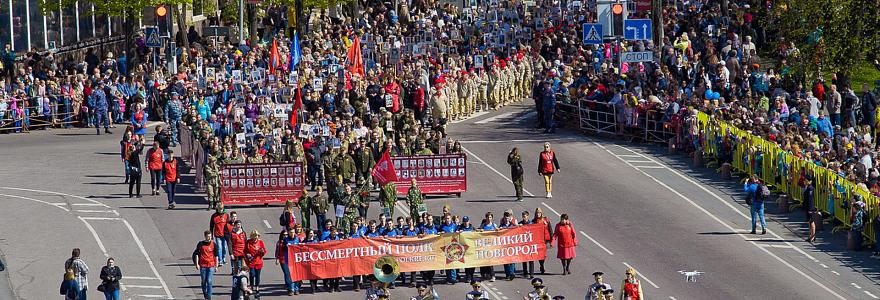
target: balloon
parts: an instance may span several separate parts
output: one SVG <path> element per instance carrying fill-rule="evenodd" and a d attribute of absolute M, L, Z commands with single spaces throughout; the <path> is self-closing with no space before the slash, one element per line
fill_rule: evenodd
<path fill-rule="evenodd" d="M 718 92 L 714 92 L 712 93 L 713 99 L 720 99 L 720 93 Z"/>

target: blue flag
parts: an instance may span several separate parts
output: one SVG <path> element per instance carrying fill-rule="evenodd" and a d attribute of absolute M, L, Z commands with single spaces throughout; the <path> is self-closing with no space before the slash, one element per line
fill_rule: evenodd
<path fill-rule="evenodd" d="M 290 60 L 289 58 L 290 66 L 290 70 L 294 70 L 295 66 L 299 64 L 301 60 L 301 53 L 300 42 L 298 37 L 298 33 L 295 32 L 294 36 L 291 42 L 290 51 Z"/>

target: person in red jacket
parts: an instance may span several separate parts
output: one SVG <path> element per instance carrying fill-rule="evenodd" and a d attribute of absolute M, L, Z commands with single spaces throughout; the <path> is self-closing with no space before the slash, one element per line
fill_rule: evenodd
<path fill-rule="evenodd" d="M 202 290 L 204 299 L 212 299 L 212 285 L 213 275 L 217 267 L 217 259 L 218 255 L 217 248 L 212 238 L 212 233 L 207 229 L 204 233 L 204 240 L 198 242 L 192 256 L 193 262 L 197 269 L 200 273 Z"/>
<path fill-rule="evenodd" d="M 230 255 L 232 259 L 233 267 L 233 272 L 241 267 L 241 263 L 245 257 L 245 251 L 247 239 L 246 232 L 242 229 L 242 225 L 240 220 L 236 220 L 233 224 L 233 228 L 229 234 L 229 241 Z"/>
<path fill-rule="evenodd" d="M 401 93 L 401 89 L 398 83 L 388 77 L 387 83 L 384 87 L 386 94 L 391 96 L 392 100 L 392 106 L 389 110 L 393 113 L 396 113 L 400 111 L 400 104 L 399 97 Z"/>
<path fill-rule="evenodd" d="M 164 154 L 162 150 L 159 146 L 159 142 L 155 141 L 154 140 L 152 148 L 148 149 L 146 156 L 147 163 L 147 167 L 150 173 L 151 185 L 151 196 L 159 194 L 160 185 L 162 181 L 162 170 L 163 166 Z"/>
<path fill-rule="evenodd" d="M 168 209 L 174 209 L 175 205 L 175 201 L 174 201 L 176 185 L 179 179 L 178 169 L 177 166 L 177 162 L 173 154 L 173 150 L 169 149 L 167 159 L 163 162 L 163 166 L 164 178 L 166 185 L 166 191 L 168 202 Z"/>
<path fill-rule="evenodd" d="M 225 206 L 219 202 L 215 209 L 215 213 L 213 213 L 210 219 L 209 228 L 214 237 L 215 244 L 218 249 L 218 265 L 221 267 L 226 264 L 226 256 L 228 253 L 227 247 L 228 243 L 226 235 L 228 220 L 229 222 L 229 216 L 225 211 Z"/>
<path fill-rule="evenodd" d="M 550 220 L 543 214 L 543 210 L 539 207 L 535 209 L 534 217 L 532 223 L 535 224 L 539 224 L 546 229 L 544 229 L 544 239 L 546 244 L 552 243 L 553 233 Z M 539 260 L 540 270 L 540 274 L 545 274 L 545 269 L 544 267 L 545 259 Z"/>
<path fill-rule="evenodd" d="M 421 122 L 424 121 L 425 113 L 426 109 L 426 97 L 425 88 L 420 85 L 415 88 L 413 99 L 413 107 L 416 119 Z"/>
<path fill-rule="evenodd" d="M 579 244 L 576 233 L 571 223 L 567 214 L 562 214 L 560 222 L 556 224 L 553 237 L 553 241 L 557 241 L 557 256 L 561 261 L 564 269 L 563 271 L 563 275 L 571 274 L 570 269 L 571 260 L 576 257 L 576 246 Z"/>
<path fill-rule="evenodd" d="M 252 230 L 250 234 L 250 239 L 248 239 L 245 251 L 245 258 L 246 262 L 249 267 L 250 283 L 256 294 L 259 293 L 260 287 L 261 270 L 263 267 L 263 258 L 267 252 L 264 243 L 260 238 L 260 233 L 256 230 Z"/>
<path fill-rule="evenodd" d="M 542 176 L 544 180 L 546 194 L 546 198 L 552 198 L 552 178 L 555 173 L 560 172 L 560 168 L 554 151 L 552 151 L 549 142 L 544 142 L 544 150 L 539 154 L 538 171 Z"/>

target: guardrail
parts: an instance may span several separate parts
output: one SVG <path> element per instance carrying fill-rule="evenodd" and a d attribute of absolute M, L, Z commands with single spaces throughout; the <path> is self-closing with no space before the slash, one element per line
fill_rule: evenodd
<path fill-rule="evenodd" d="M 6 103 L 5 108 L 0 110 L 0 133 L 19 132 L 26 132 L 32 129 L 67 126 L 72 125 L 78 121 L 76 117 L 80 114 L 74 110 L 72 101 L 60 101 L 53 100 L 48 103 L 48 107 L 38 106 L 23 106 L 17 105 L 14 109 L 11 103 Z M 27 102 L 20 100 L 13 100 L 19 104 Z"/>
<path fill-rule="evenodd" d="M 719 159 L 727 157 L 732 161 L 732 167 L 749 175 L 756 175 L 775 190 L 785 195 L 796 203 L 793 208 L 800 206 L 804 203 L 802 176 L 812 176 L 815 185 L 814 200 L 815 205 L 823 214 L 831 216 L 842 224 L 833 231 L 850 229 L 852 222 L 851 218 L 854 212 L 852 202 L 858 194 L 867 205 L 868 219 L 862 231 L 863 236 L 876 244 L 873 223 L 878 214 L 877 206 L 880 199 L 842 176 L 827 169 L 783 150 L 775 143 L 754 135 L 699 111 L 697 118 L 698 132 L 702 154 Z M 735 145 L 729 150 L 724 149 L 725 138 L 728 145 Z"/>

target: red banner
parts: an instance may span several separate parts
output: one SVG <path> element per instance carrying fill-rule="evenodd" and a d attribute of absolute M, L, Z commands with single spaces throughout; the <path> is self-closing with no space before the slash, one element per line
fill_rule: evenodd
<path fill-rule="evenodd" d="M 254 204 L 283 203 L 288 200 L 296 201 L 304 188 L 304 171 L 301 163 L 263 163 L 259 164 L 222 164 L 220 177 L 221 185 L 221 201 L 226 205 L 241 205 Z"/>
<path fill-rule="evenodd" d="M 381 186 L 385 186 L 388 182 L 392 182 L 397 180 L 395 169 L 390 158 L 390 155 L 388 151 L 385 151 L 380 159 L 375 166 L 371 172 L 372 175 Z"/>
<path fill-rule="evenodd" d="M 411 184 L 411 180 L 415 178 L 423 194 L 443 194 L 462 193 L 467 191 L 467 169 L 466 156 L 463 154 L 447 154 L 443 155 L 409 156 L 403 156 L 391 157 L 397 178 L 395 182 L 398 191 L 398 195 L 406 195 Z"/>
<path fill-rule="evenodd" d="M 475 232 L 463 232 L 421 237 L 360 238 L 309 244 L 288 245 L 288 266 L 293 281 L 372 274 L 375 261 L 382 256 L 393 256 L 399 264 L 401 272 L 466 268 L 532 261 L 546 258 L 546 248 L 543 225 L 533 224 L 493 231 Z"/>

